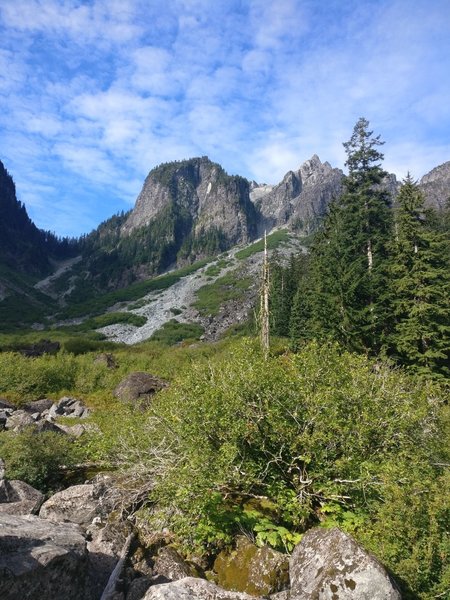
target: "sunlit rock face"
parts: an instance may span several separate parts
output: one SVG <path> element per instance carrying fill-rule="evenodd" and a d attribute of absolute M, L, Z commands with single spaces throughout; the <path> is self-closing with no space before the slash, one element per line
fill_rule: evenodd
<path fill-rule="evenodd" d="M 256 211 L 249 198 L 250 184 L 246 179 L 238 176 L 229 176 L 219 165 L 211 162 L 206 156 L 162 165 L 152 170 L 147 177 L 141 192 L 138 197 L 134 208 L 122 229 L 122 233 L 126 235 L 138 228 L 146 226 L 169 210 L 177 212 L 185 226 L 185 233 L 191 233 L 195 236 L 206 233 L 213 228 L 221 232 L 228 245 L 250 241 L 256 235 Z"/>
<path fill-rule="evenodd" d="M 253 187 L 251 196 L 260 215 L 259 228 L 269 230 L 275 226 L 290 225 L 299 230 L 308 233 L 314 229 L 325 213 L 329 203 L 341 193 L 342 187 L 343 172 L 339 169 L 332 168 L 328 162 L 322 163 L 317 155 L 302 164 L 297 171 L 289 171 L 284 177 L 281 183 L 273 187 L 267 186 Z"/>
<path fill-rule="evenodd" d="M 428 174 L 424 175 L 420 181 L 419 185 L 426 198 L 426 204 L 439 209 L 443 209 L 446 203 L 450 198 L 450 160 L 431 170 Z"/>

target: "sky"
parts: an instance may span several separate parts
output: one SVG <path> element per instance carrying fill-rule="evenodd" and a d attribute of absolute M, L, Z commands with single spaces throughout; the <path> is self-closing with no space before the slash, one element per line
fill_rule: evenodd
<path fill-rule="evenodd" d="M 346 157 L 342 143 L 350 138 L 354 125 L 361 116 L 369 120 L 371 129 L 384 140 L 384 168 L 402 179 L 409 170 L 416 179 L 450 158 L 450 0 L 0 0 L 0 159 L 16 182 L 17 194 L 37 226 L 65 237 L 86 234 L 115 213 L 132 208 L 149 171 L 159 163 L 205 155 L 229 172 L 272 185 L 314 154 L 343 170 Z"/>

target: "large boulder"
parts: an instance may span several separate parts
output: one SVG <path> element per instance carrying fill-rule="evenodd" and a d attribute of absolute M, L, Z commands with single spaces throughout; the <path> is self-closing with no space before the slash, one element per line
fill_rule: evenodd
<path fill-rule="evenodd" d="M 87 600 L 91 597 L 86 588 L 86 581 L 88 562 L 85 540 L 78 526 L 71 524 L 55 524 L 41 519 L 35 516 L 20 516 L 0 514 L 0 596 L 2 600 L 36 599 L 41 598 L 47 600 Z"/>
<path fill-rule="evenodd" d="M 227 591 L 220 587 L 208 581 L 197 578 L 188 577 L 180 580 L 165 584 L 154 585 L 150 587 L 143 600 L 256 600 L 257 597 L 238 592 Z"/>
<path fill-rule="evenodd" d="M 168 386 L 168 382 L 144 372 L 133 372 L 118 384 L 113 393 L 115 397 L 124 402 L 140 402 L 147 403 L 151 396 L 162 389 Z"/>
<path fill-rule="evenodd" d="M 4 425 L 6 429 L 11 430 L 15 432 L 19 432 L 24 430 L 29 427 L 35 425 L 36 419 L 24 410 L 16 410 L 8 416 Z"/>
<path fill-rule="evenodd" d="M 218 576 L 217 580 L 219 585 L 227 589 L 245 592 L 254 595 L 264 596 L 278 592 L 288 587 L 289 577 L 288 572 L 289 564 L 288 557 L 266 546 L 259 548 L 243 535 L 237 539 L 236 549 L 229 553 L 224 551 L 220 553 L 214 564 L 214 569 Z"/>
<path fill-rule="evenodd" d="M 66 396 L 67 397 L 62 397 L 59 401 L 51 406 L 48 413 L 48 417 L 52 418 L 56 418 L 62 416 L 66 417 L 81 418 L 86 418 L 90 413 L 89 409 L 78 399 Z"/>
<path fill-rule="evenodd" d="M 8 481 L 2 479 L 0 482 L 0 513 L 7 514 L 22 515 L 37 514 L 45 496 L 42 493 L 23 481 L 15 480 Z"/>
<path fill-rule="evenodd" d="M 160 548 L 154 562 L 153 570 L 155 575 L 160 576 L 168 580 L 173 581 L 192 576 L 197 576 L 198 574 L 194 567 L 188 564 L 176 550 L 169 546 Z"/>
<path fill-rule="evenodd" d="M 381 564 L 372 556 L 365 551 L 357 542 L 337 528 L 331 529 L 314 528 L 307 532 L 300 543 L 294 550 L 290 559 L 290 579 L 291 583 L 290 600 L 400 600 L 401 596 L 395 584 Z"/>
<path fill-rule="evenodd" d="M 91 525 L 87 532 L 88 540 L 87 545 L 90 561 L 89 577 L 90 583 L 90 588 L 95 598 L 100 598 L 106 586 L 113 571 L 116 567 L 121 556 L 123 549 L 127 542 L 127 537 L 131 531 L 131 525 L 128 523 L 110 521 L 103 527 L 95 524 Z M 107 595 L 104 600 L 110 600 Z"/>
<path fill-rule="evenodd" d="M 39 399 L 28 403 L 23 406 L 23 409 L 31 414 L 35 414 L 37 413 L 41 414 L 50 409 L 53 404 L 53 400 L 46 398 L 42 398 L 44 399 Z"/>
<path fill-rule="evenodd" d="M 113 509 L 109 498 L 107 498 L 105 489 L 98 485 L 94 484 L 81 484 L 72 486 L 51 496 L 43 505 L 39 513 L 39 517 L 56 522 L 70 522 L 75 523 L 84 527 L 88 527 L 96 518 L 102 519 Z"/>

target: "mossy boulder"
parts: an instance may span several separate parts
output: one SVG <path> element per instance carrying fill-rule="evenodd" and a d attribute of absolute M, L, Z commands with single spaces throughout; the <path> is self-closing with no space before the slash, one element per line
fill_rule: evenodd
<path fill-rule="evenodd" d="M 226 589 L 244 592 L 256 596 L 264 596 L 275 593 L 284 589 L 288 586 L 289 577 L 288 572 L 289 562 L 287 556 L 266 546 L 258 547 L 244 536 L 240 536 L 237 541 L 236 548 L 231 552 L 221 551 L 214 564 L 214 570 L 217 574 L 217 580 L 219 585 Z"/>
<path fill-rule="evenodd" d="M 133 372 L 120 382 L 113 392 L 114 396 L 123 402 L 142 403 L 147 404 L 152 395 L 168 386 L 168 382 L 145 372 Z"/>

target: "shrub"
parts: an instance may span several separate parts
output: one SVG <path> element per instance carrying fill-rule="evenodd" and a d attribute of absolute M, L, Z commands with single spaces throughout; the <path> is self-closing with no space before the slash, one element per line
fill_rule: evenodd
<path fill-rule="evenodd" d="M 157 504 L 150 519 L 154 526 L 170 526 L 187 546 L 212 551 L 225 544 L 243 527 L 279 545 L 289 538 L 283 532 L 300 533 L 313 524 L 334 522 L 363 540 L 410 586 L 426 594 L 441 581 L 444 562 L 445 527 L 443 514 L 414 527 L 414 519 L 420 514 L 430 515 L 444 497 L 443 489 L 430 485 L 442 475 L 444 437 L 441 428 L 442 399 L 440 388 L 434 384 L 412 379 L 403 373 L 340 350 L 337 346 L 312 344 L 298 354 L 283 354 L 264 360 L 253 344 L 246 340 L 235 346 L 227 356 L 211 360 L 208 367 L 191 365 L 172 386 L 154 399 L 146 424 L 147 436 L 165 457 L 163 465 L 154 456 L 147 464 L 148 476 L 157 481 L 150 498 Z M 396 529 L 399 518 L 409 523 L 408 548 L 419 538 L 424 549 L 409 557 L 412 563 L 402 561 L 403 534 Z M 250 524 L 246 505 L 253 498 L 265 499 L 272 508 L 269 513 L 259 510 Z M 401 506 L 413 489 L 423 492 L 408 520 Z M 424 574 L 420 582 L 411 575 L 415 569 Z M 390 544 L 383 543 L 385 530 L 389 530 Z"/>
<path fill-rule="evenodd" d="M 31 427 L 20 433 L 6 432 L 0 433 L 0 455 L 6 462 L 6 476 L 10 479 L 18 479 L 26 482 L 44 492 L 53 491 L 61 485 L 63 477 L 61 467 L 69 467 L 77 462 L 78 454 L 77 446 L 73 443 L 63 434 L 48 432 L 35 433 Z"/>

